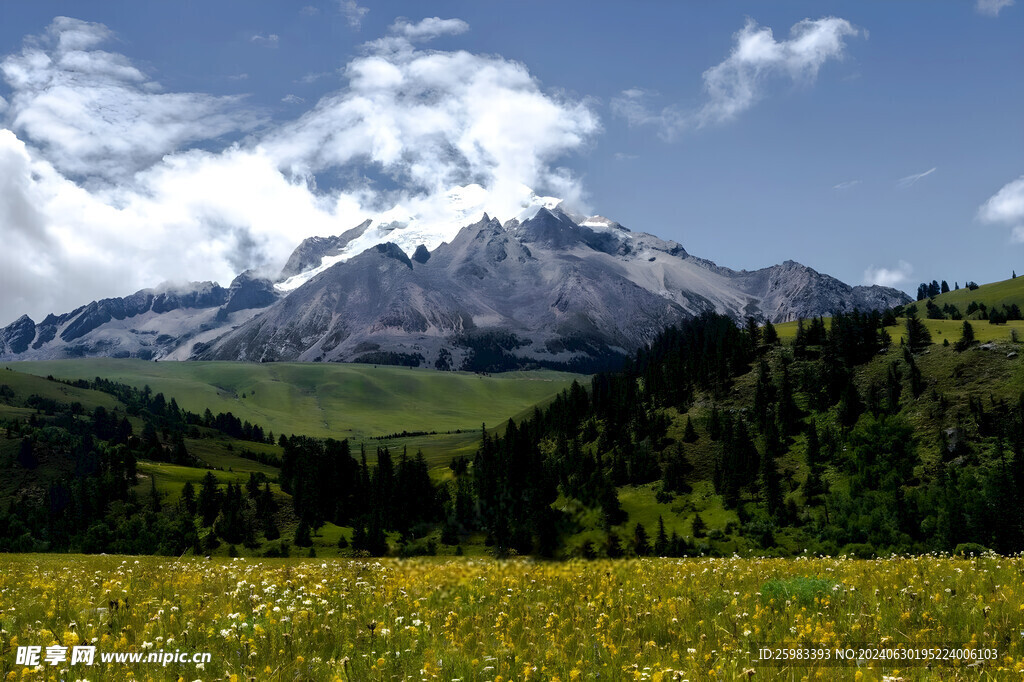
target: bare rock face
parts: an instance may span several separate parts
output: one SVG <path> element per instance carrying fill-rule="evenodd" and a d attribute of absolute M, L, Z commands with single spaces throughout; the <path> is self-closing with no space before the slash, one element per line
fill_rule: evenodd
<path fill-rule="evenodd" d="M 379 245 L 325 270 L 228 335 L 197 350 L 194 358 L 209 359 L 390 362 L 433 365 L 451 356 L 456 367 L 493 371 L 528 366 L 548 366 L 588 370 L 614 363 L 651 340 L 662 328 L 707 310 L 721 311 L 740 321 L 749 316 L 776 322 L 844 310 L 889 307 L 910 300 L 901 292 L 879 288 L 852 287 L 792 261 L 754 272 L 737 272 L 691 256 L 680 245 L 641 233 L 633 233 L 606 219 L 578 221 L 558 210 L 542 209 L 525 222 L 485 219 L 464 228 L 453 240 L 429 252 L 419 247 L 411 260 L 394 244 Z"/>
<path fill-rule="evenodd" d="M 93 356 L 260 361 L 351 361 L 448 367 L 493 371 L 539 366 L 589 371 L 613 365 L 654 338 L 665 327 L 708 310 L 722 312 L 741 322 L 748 317 L 779 322 L 849 310 L 883 309 L 911 301 L 903 292 L 882 287 L 853 287 L 793 261 L 754 271 L 735 271 L 689 254 L 680 244 L 628 229 L 604 217 L 583 218 L 543 207 L 527 220 L 502 223 L 486 216 L 431 251 L 419 245 L 411 257 L 394 243 L 380 243 L 327 268 L 323 259 L 337 257 L 371 226 L 369 220 L 337 237 L 307 239 L 297 247 L 277 281 L 307 273 L 291 291 L 246 272 L 225 288 L 208 282 L 178 289 L 144 290 L 123 299 L 97 301 L 59 317 L 51 315 L 38 324 L 24 316 L 0 331 L 0 359 L 22 359 Z"/>
<path fill-rule="evenodd" d="M 362 223 L 338 236 L 328 237 L 313 237 L 305 239 L 293 252 L 278 277 L 278 281 L 283 281 L 293 276 L 319 267 L 325 257 L 336 256 L 354 239 L 362 235 L 371 224 L 371 220 L 367 220 Z"/>
<path fill-rule="evenodd" d="M 26 316 L 0 331 L 0 357 L 7 359 L 58 359 L 74 357 L 108 357 L 154 359 L 169 357 L 184 359 L 190 354 L 194 338 L 206 336 L 212 338 L 222 335 L 277 299 L 278 295 L 271 283 L 247 272 L 238 276 L 227 289 L 210 282 L 192 283 L 185 286 L 142 290 L 126 297 L 95 301 L 63 315 L 49 315 L 38 325 Z"/>

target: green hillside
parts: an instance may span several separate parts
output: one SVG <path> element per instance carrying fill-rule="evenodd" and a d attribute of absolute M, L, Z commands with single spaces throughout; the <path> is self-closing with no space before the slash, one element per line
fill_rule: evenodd
<path fill-rule="evenodd" d="M 959 289 L 940 294 L 933 299 L 936 305 L 940 307 L 947 304 L 955 306 L 964 314 L 970 302 L 984 303 L 987 307 L 1001 307 L 1015 304 L 1024 306 L 1024 278 L 1019 277 L 982 285 L 973 290 L 963 286 Z M 924 311 L 924 302 L 914 302 L 906 308 L 916 308 L 923 317 Z"/>
<path fill-rule="evenodd" d="M 989 323 L 980 311 L 967 312 L 972 303 L 984 305 L 986 309 L 1002 309 L 1015 305 L 1024 309 L 1024 276 L 982 285 L 972 290 L 965 286 L 936 296 L 930 300 L 941 310 L 948 306 L 955 307 L 964 318 L 972 321 L 976 338 L 981 342 L 1011 341 L 1015 332 L 1018 338 L 1024 339 L 1024 320 L 1010 320 L 996 324 Z M 915 311 L 928 328 L 935 342 L 941 344 L 944 339 L 953 343 L 961 337 L 962 321 L 951 319 L 927 319 L 926 301 L 916 301 L 904 307 L 903 312 Z M 791 341 L 796 337 L 797 321 L 775 324 L 780 340 Z M 887 330 L 895 342 L 899 342 L 906 319 L 902 314 L 897 320 L 897 324 L 889 326 Z"/>
<path fill-rule="evenodd" d="M 139 388 L 147 386 L 177 400 L 183 410 L 229 412 L 275 433 L 293 433 L 319 437 L 358 438 L 387 435 L 399 432 L 479 430 L 481 423 L 495 424 L 551 398 L 581 376 L 551 371 L 515 372 L 492 376 L 458 372 L 352 364 L 289 363 L 167 362 L 160 363 L 99 358 L 95 359 L 10 363 L 20 372 L 66 379 L 92 379 L 98 376 Z"/>

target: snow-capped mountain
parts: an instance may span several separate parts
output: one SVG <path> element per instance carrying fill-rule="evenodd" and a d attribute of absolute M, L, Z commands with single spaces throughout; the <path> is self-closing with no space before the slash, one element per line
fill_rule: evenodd
<path fill-rule="evenodd" d="M 430 250 L 454 239 L 461 229 L 485 212 L 485 207 L 496 202 L 495 193 L 475 184 L 451 188 L 439 213 L 414 214 L 404 207 L 396 207 L 382 213 L 337 237 L 325 239 L 318 237 L 305 240 L 296 253 L 303 251 L 320 253 L 320 261 L 315 267 L 305 268 L 294 267 L 295 254 L 289 259 L 275 287 L 282 292 L 292 291 L 335 264 L 346 260 L 375 245 L 388 242 L 393 243 L 410 255 L 420 246 Z M 531 218 L 542 208 L 553 209 L 561 203 L 561 199 L 537 195 L 524 185 L 513 189 L 501 204 L 504 214 L 521 221 Z"/>
<path fill-rule="evenodd" d="M 911 300 L 903 292 L 883 287 L 853 287 L 792 261 L 755 271 L 735 271 L 688 254 L 681 244 L 627 229 L 609 218 L 574 216 L 560 209 L 555 198 L 530 196 L 516 216 L 503 222 L 488 216 L 455 230 L 449 223 L 409 218 L 399 224 L 370 219 L 338 236 L 308 238 L 297 247 L 275 283 L 244 273 L 227 290 L 211 282 L 163 291 L 144 290 L 126 298 L 98 301 L 61 316 L 50 315 L 38 325 L 25 316 L 0 331 L 0 359 L 32 359 L 89 356 L 264 361 L 354 361 L 492 370 L 539 365 L 587 370 L 613 362 L 651 340 L 663 327 L 710 309 L 740 320 L 750 317 L 777 322 L 847 310 L 887 308 Z"/>
<path fill-rule="evenodd" d="M 239 275 L 227 289 L 210 281 L 142 290 L 126 297 L 98 300 L 59 316 L 51 314 L 38 324 L 25 315 L 0 331 L 0 358 L 22 360 L 80 357 L 103 357 L 187 360 L 194 344 L 219 338 L 280 297 L 269 281 L 246 272 Z"/>

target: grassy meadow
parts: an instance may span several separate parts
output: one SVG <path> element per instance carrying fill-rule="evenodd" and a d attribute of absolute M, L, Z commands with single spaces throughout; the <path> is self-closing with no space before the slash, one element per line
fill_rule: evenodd
<path fill-rule="evenodd" d="M 441 559 L 341 561 L 305 560 L 215 560 L 144 557 L 18 555 L 0 557 L 0 671 L 3 679 L 176 680 L 502 680 L 734 680 L 754 675 L 756 679 L 896 680 L 1019 679 L 1024 668 L 1024 559 L 988 556 L 965 559 L 933 556 L 871 560 L 722 558 L 677 560 L 659 559 L 550 563 L 527 560 Z M 946 661 L 912 665 L 868 660 L 795 665 L 769 665 L 756 660 L 759 646 L 840 648 L 862 646 L 953 647 L 991 657 L 984 662 Z M 18 646 L 85 645 L 97 646 L 97 665 L 17 666 L 13 652 Z M 212 660 L 198 669 L 194 663 L 100 663 L 100 653 L 162 651 L 212 653 Z"/>
<path fill-rule="evenodd" d="M 932 299 L 940 309 L 948 305 L 955 307 L 971 322 L 977 340 L 981 342 L 1010 342 L 1015 334 L 1018 339 L 1024 340 L 1024 321 L 1013 320 L 1000 324 L 990 324 L 987 320 L 979 319 L 978 312 L 968 315 L 967 308 L 973 302 L 986 305 L 989 309 L 1024 303 L 1024 277 L 1018 277 L 982 285 L 972 290 L 964 287 L 941 294 Z M 925 301 L 909 303 L 905 308 L 915 310 L 930 332 L 933 343 L 942 344 L 944 340 L 954 343 L 961 338 L 963 320 L 946 320 L 926 319 Z M 792 341 L 796 335 L 797 325 L 795 321 L 775 325 L 781 340 Z M 885 329 L 898 345 L 905 332 L 906 317 L 898 318 L 898 324 Z"/>
<path fill-rule="evenodd" d="M 581 375 L 549 371 L 514 372 L 488 376 L 464 372 L 439 372 L 434 370 L 351 364 L 297 363 L 166 362 L 93 358 L 89 359 L 6 363 L 19 372 L 74 380 L 101 377 L 139 388 L 149 385 L 153 390 L 175 398 L 183 409 L 199 413 L 208 408 L 214 413 L 229 412 L 275 433 L 308 435 L 315 437 L 352 438 L 383 436 L 398 432 L 478 430 L 484 421 L 492 427 L 533 406 L 551 399 Z"/>

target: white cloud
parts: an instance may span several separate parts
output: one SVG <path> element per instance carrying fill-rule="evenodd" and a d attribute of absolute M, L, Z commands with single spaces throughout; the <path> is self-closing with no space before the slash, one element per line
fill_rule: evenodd
<path fill-rule="evenodd" d="M 186 144 L 253 128 L 261 117 L 242 108 L 238 97 L 217 97 L 196 93 L 166 93 L 122 55 L 96 49 L 112 35 L 105 26 L 58 16 L 42 36 L 28 40 L 23 50 L 0 61 L 0 71 L 13 92 L 3 119 L 4 124 L 44 150 L 49 161 L 65 173 L 107 179 L 121 178 Z"/>
<path fill-rule="evenodd" d="M 912 174 L 899 179 L 896 183 L 898 187 L 904 188 L 912 186 L 922 179 L 934 173 L 937 169 L 937 167 L 932 168 L 920 173 Z"/>
<path fill-rule="evenodd" d="M 1002 9 L 1013 5 L 1015 0 L 977 0 L 975 7 L 977 12 L 983 15 L 993 17 L 997 17 Z"/>
<path fill-rule="evenodd" d="M 288 104 L 301 104 L 305 102 L 305 99 L 294 94 L 289 94 L 281 99 L 282 102 Z"/>
<path fill-rule="evenodd" d="M 497 193 L 526 185 L 537 189 L 559 187 L 578 198 L 581 192 L 574 182 L 548 164 L 560 155 L 581 146 L 600 126 L 587 102 L 574 102 L 543 92 L 524 65 L 497 57 L 476 55 L 466 52 L 416 51 L 404 37 L 393 37 L 373 43 L 369 53 L 351 62 L 346 69 L 348 88 L 324 97 L 310 112 L 268 135 L 263 145 L 293 175 L 303 176 L 329 168 L 365 161 L 384 171 L 407 192 L 442 195 L 454 186 L 477 183 Z"/>
<path fill-rule="evenodd" d="M 0 123 L 0 282 L 0 326 L 27 312 L 38 320 L 48 312 L 65 312 L 96 298 L 119 296 L 166 281 L 215 280 L 225 284 L 243 268 L 264 266 L 275 272 L 298 242 L 309 236 L 338 234 L 371 217 L 455 228 L 478 219 L 483 211 L 503 219 L 513 217 L 530 197 L 530 187 L 580 203 L 583 187 L 557 161 L 585 145 L 600 128 L 591 104 L 546 92 L 523 64 L 492 55 L 418 50 L 401 34 L 371 44 L 344 69 L 345 84 L 294 120 L 254 134 L 220 151 L 181 148 L 199 136 L 185 124 L 210 132 L 209 116 L 224 115 L 238 127 L 259 118 L 236 102 L 188 93 L 164 94 L 124 56 L 98 51 L 91 39 L 111 36 L 104 26 L 75 22 L 47 37 L 47 48 L 32 46 L 2 62 L 13 72 L 11 115 Z M 74 109 L 72 142 L 57 137 L 61 129 L 39 124 L 37 94 L 54 82 L 63 83 L 65 99 L 75 102 L 95 96 L 93 108 Z M 82 58 L 104 65 L 103 88 L 63 57 L 61 44 L 85 48 Z M 170 133 L 156 123 L 164 120 L 186 132 Z M 335 186 L 321 186 L 326 178 L 340 178 Z M 194 103 L 203 117 L 185 106 Z M 123 94 L 131 106 L 117 103 Z M 118 162 L 130 169 L 118 174 Z"/>
<path fill-rule="evenodd" d="M 415 23 L 411 23 L 403 19 L 396 20 L 390 28 L 391 32 L 412 41 L 426 41 L 444 35 L 455 35 L 463 33 L 469 29 L 469 25 L 465 21 L 458 19 L 442 19 L 438 17 L 430 17 Z"/>
<path fill-rule="evenodd" d="M 1024 175 L 1004 185 L 995 195 L 987 200 L 978 210 L 978 219 L 983 223 L 1004 225 L 1012 227 L 1011 238 L 1015 243 L 1024 243 Z"/>
<path fill-rule="evenodd" d="M 316 7 L 311 5 L 307 5 L 300 9 L 300 15 L 307 17 L 311 17 L 316 16 L 320 14 L 320 10 Z"/>
<path fill-rule="evenodd" d="M 346 18 L 351 28 L 356 29 L 360 28 L 364 17 L 369 12 L 369 8 L 365 7 L 359 6 L 355 0 L 339 0 L 339 7 Z"/>
<path fill-rule="evenodd" d="M 250 37 L 250 41 L 261 46 L 275 48 L 279 46 L 279 36 L 276 34 L 262 35 L 264 34 L 256 34 Z"/>
<path fill-rule="evenodd" d="M 865 270 L 863 281 L 865 285 L 877 285 L 889 287 L 897 287 L 909 281 L 914 269 L 911 264 L 903 260 L 899 260 L 898 265 L 894 268 L 877 267 L 871 266 Z"/>
<path fill-rule="evenodd" d="M 841 182 L 833 186 L 833 189 L 843 191 L 850 189 L 858 185 L 863 181 L 859 180 L 850 180 L 848 181 Z"/>
<path fill-rule="evenodd" d="M 658 110 L 649 104 L 650 100 L 656 98 L 658 94 L 639 88 L 632 88 L 622 92 L 620 96 L 613 98 L 610 104 L 613 114 L 625 119 L 630 126 L 636 127 L 650 125 L 656 127 L 664 137 L 671 138 L 690 126 L 687 115 L 674 106 L 669 106 Z"/>
<path fill-rule="evenodd" d="M 671 138 L 686 130 L 731 121 L 763 97 L 766 84 L 775 78 L 799 84 L 814 83 L 822 66 L 829 60 L 839 60 L 845 56 L 845 38 L 865 34 L 843 18 L 827 17 L 819 20 L 805 19 L 792 26 L 788 40 L 776 41 L 771 28 L 759 26 L 751 20 L 735 35 L 735 44 L 731 53 L 724 61 L 706 70 L 703 75 L 705 102 L 697 111 L 684 111 L 674 105 L 655 111 L 645 103 L 646 93 L 639 89 L 626 90 L 612 102 L 613 112 L 625 118 L 632 125 L 656 125 L 664 137 Z"/>
<path fill-rule="evenodd" d="M 334 75 L 334 72 L 327 71 L 329 72 L 314 72 L 308 73 L 295 81 L 303 84 L 310 84 L 327 77 Z"/>

